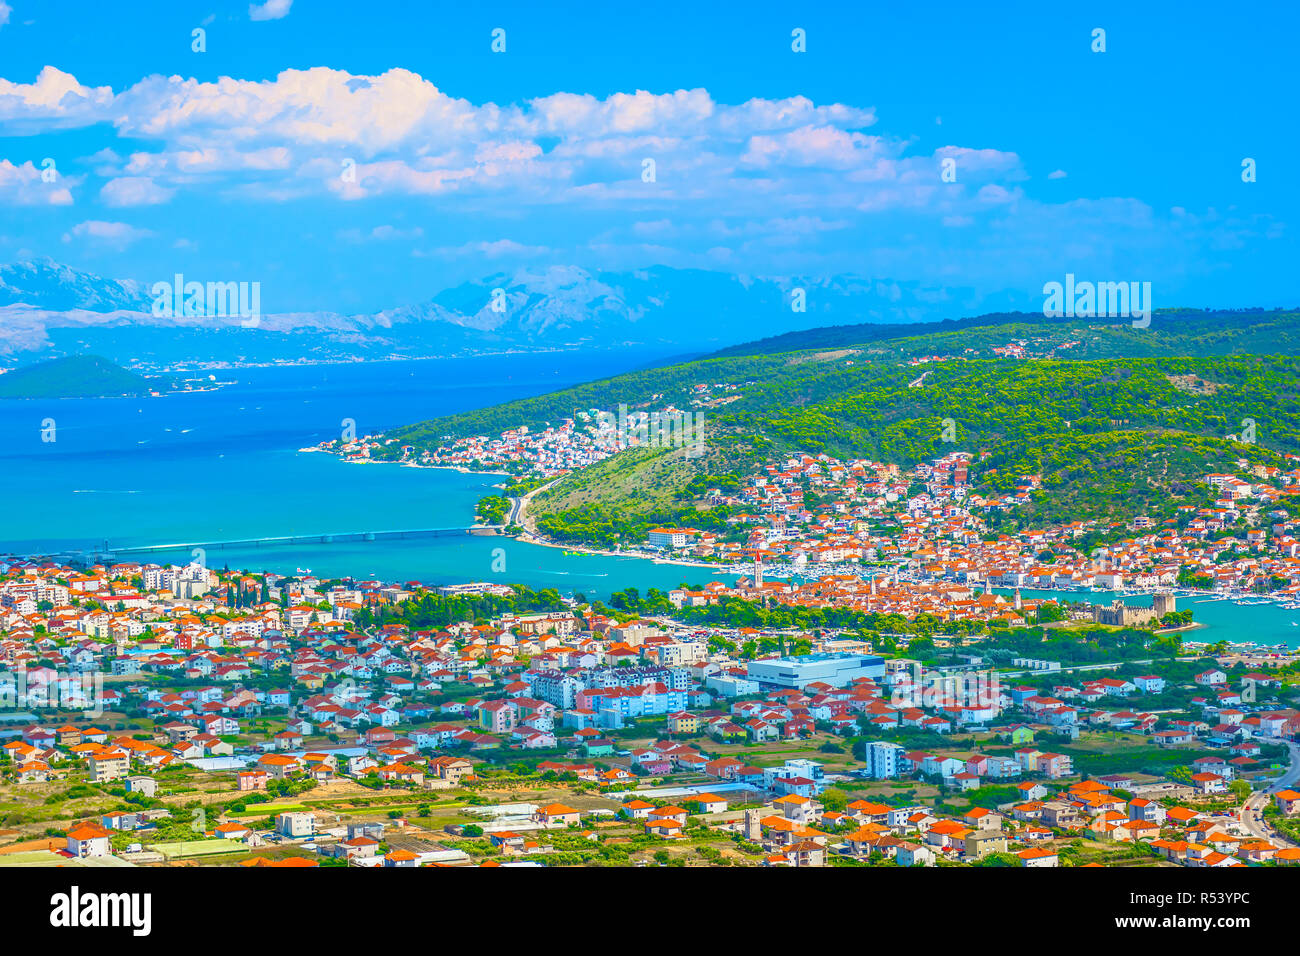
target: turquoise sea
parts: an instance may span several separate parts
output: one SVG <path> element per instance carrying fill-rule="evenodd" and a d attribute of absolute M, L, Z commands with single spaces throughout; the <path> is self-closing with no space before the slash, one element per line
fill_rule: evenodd
<path fill-rule="evenodd" d="M 0 514 L 0 552 L 24 554 L 283 536 L 465 526 L 473 522 L 475 502 L 503 478 L 445 470 L 343 463 L 330 455 L 297 451 L 340 434 L 345 419 L 353 419 L 358 434 L 523 397 L 633 369 L 667 356 L 632 352 L 560 353 L 346 365 L 243 369 L 212 373 L 235 383 L 217 390 L 142 399 L 0 401 L 0 497 L 9 504 Z M 563 555 L 562 551 L 489 536 L 311 544 L 209 551 L 208 564 L 292 572 L 301 567 L 317 573 L 438 584 L 492 579 L 604 596 L 623 587 L 673 587 L 701 576 L 694 570 L 629 558 Z M 189 561 L 189 550 L 181 549 L 144 559 Z M 493 571 L 496 548 L 505 550 L 505 571 Z M 41 441 L 51 419 L 54 441 Z"/>
<path fill-rule="evenodd" d="M 386 465 L 356 465 L 299 449 L 339 435 L 345 419 L 354 419 L 357 434 L 545 392 L 663 361 L 667 355 L 630 352 L 558 353 L 344 365 L 243 369 L 212 373 L 218 379 L 235 381 L 222 389 L 154 398 L 0 402 L 0 553 L 46 554 L 76 550 L 469 525 L 477 499 L 490 492 L 501 477 Z M 461 536 L 246 547 L 208 551 L 208 564 L 292 573 L 300 567 L 324 575 L 439 584 L 493 580 L 602 598 L 626 586 L 667 588 L 733 576 L 639 559 L 574 554 L 499 537 Z M 1188 635 L 1195 640 L 1231 639 L 1300 646 L 1300 613 L 1272 605 L 1239 606 L 1227 600 L 1189 604 L 1206 627 Z M 190 551 L 179 549 L 145 559 L 187 562 Z M 1111 600 L 1111 594 L 1068 592 L 1067 600 Z M 50 421 L 55 441 L 45 441 Z M 1023 591 L 1028 597 L 1054 593 Z"/>

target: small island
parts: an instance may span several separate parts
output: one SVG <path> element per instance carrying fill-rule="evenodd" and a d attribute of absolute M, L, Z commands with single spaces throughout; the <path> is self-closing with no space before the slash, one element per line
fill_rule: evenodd
<path fill-rule="evenodd" d="M 123 397 L 142 397 L 161 394 L 175 389 L 175 384 L 170 379 L 145 377 L 122 367 L 105 358 L 89 354 L 55 359 L 18 368 L 0 375 L 0 399 L 45 399 Z"/>

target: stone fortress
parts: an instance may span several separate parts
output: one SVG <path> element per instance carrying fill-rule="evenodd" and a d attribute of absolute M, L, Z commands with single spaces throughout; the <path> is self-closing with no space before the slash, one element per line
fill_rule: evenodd
<path fill-rule="evenodd" d="M 1116 626 L 1140 626 L 1158 622 L 1163 616 L 1176 610 L 1176 599 L 1172 593 L 1162 592 L 1153 595 L 1153 606 L 1147 607 L 1125 605 L 1118 597 L 1110 605 L 1098 604 L 1086 605 L 1086 611 L 1090 613 L 1093 623 Z"/>

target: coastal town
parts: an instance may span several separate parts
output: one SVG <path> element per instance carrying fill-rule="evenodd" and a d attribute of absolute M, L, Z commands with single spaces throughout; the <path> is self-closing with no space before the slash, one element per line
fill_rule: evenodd
<path fill-rule="evenodd" d="M 977 494 L 971 478 L 987 454 L 956 451 L 903 471 L 896 465 L 866 460 L 840 461 L 826 454 L 793 456 L 727 488 L 705 485 L 696 507 L 726 513 L 725 528 L 649 527 L 641 540 L 618 542 L 615 552 L 682 561 L 788 580 L 795 594 L 805 591 L 797 581 L 839 575 L 888 579 L 893 591 L 880 602 L 910 617 L 952 596 L 969 602 L 971 591 L 945 596 L 933 585 L 1117 592 L 1120 596 L 1173 588 L 1187 595 L 1215 592 L 1243 601 L 1271 601 L 1300 608 L 1300 520 L 1289 511 L 1300 491 L 1300 456 L 1287 455 L 1288 469 L 1237 461 L 1238 472 L 1204 474 L 1205 506 L 1179 505 L 1176 516 L 1160 521 L 1142 515 L 1122 524 L 1085 520 L 1033 529 L 1006 527 L 1006 519 L 1043 490 L 1040 475 L 1018 476 L 1013 490 L 1001 495 Z M 534 433 L 524 425 L 496 437 L 461 438 L 428 453 L 377 435 L 320 446 L 348 461 L 399 461 L 408 465 L 510 473 L 528 489 L 578 471 L 620 452 L 656 441 L 652 424 L 683 413 L 671 408 L 618 420 L 595 409 Z M 530 495 L 520 492 L 508 531 L 530 541 L 552 543 L 527 509 Z"/>
<path fill-rule="evenodd" d="M 1300 864 L 1300 660 L 1251 647 L 1161 647 L 1156 626 L 1089 625 L 1127 640 L 1124 652 L 1098 664 L 1056 659 L 1040 628 L 1038 653 L 1006 654 L 996 633 L 892 638 L 829 629 L 702 626 L 673 613 L 647 615 L 498 584 L 430 586 L 129 562 L 81 568 L 28 559 L 0 559 L 0 652 L 5 656 L 0 865 L 489 866 L 661 865 L 806 866 L 1275 866 Z M 712 583 L 701 596 L 681 588 L 670 596 L 670 612 L 680 612 L 727 589 Z M 892 583 L 870 592 L 860 579 L 856 600 L 890 607 Z M 998 602 L 1004 624 L 1029 611 L 986 593 L 975 604 Z M 736 587 L 738 601 L 771 584 L 750 581 Z M 831 576 L 815 585 L 835 592 L 849 586 Z"/>
<path fill-rule="evenodd" d="M 0 0 L 0 109 L 10 149 L 0 157 L 0 456 L 0 862 L 18 940 L 66 948 L 285 944 L 360 951 L 513 925 L 530 944 L 554 928 L 606 946 L 675 914 L 670 903 L 633 919 L 627 890 L 662 894 L 664 878 L 717 908 L 727 945 L 785 950 L 840 938 L 860 897 L 909 940 L 947 913 L 945 938 L 1023 946 L 1082 945 L 1269 947 L 1296 934 L 1286 870 L 1300 875 L 1300 311 L 1295 293 L 1300 193 L 1288 186 L 1296 6 L 1246 16 L 1214 4 L 1007 7 L 825 4 L 485 5 L 278 0 L 158 6 Z M 481 891 L 501 869 L 529 870 L 556 903 L 535 913 Z M 841 890 L 828 904 L 752 906 L 753 893 L 818 883 Z M 429 870 L 392 881 L 325 870 Z"/>
<path fill-rule="evenodd" d="M 1300 863 L 1300 660 L 1292 649 L 1200 635 L 1195 604 L 1205 599 L 1300 606 L 1300 526 L 1289 509 L 1300 471 L 1249 464 L 1202 478 L 1204 505 L 1181 505 L 1173 518 L 1075 522 L 1033 530 L 1017 519 L 1044 492 L 1040 475 L 1020 475 L 999 495 L 975 489 L 987 453 L 952 451 L 912 467 L 819 454 L 792 455 L 748 474 L 698 477 L 691 506 L 710 522 L 651 526 L 611 551 L 681 566 L 679 587 L 617 590 L 605 600 L 494 581 L 428 584 L 167 563 L 125 562 L 107 555 L 0 557 L 1 785 L 10 807 L 0 825 L 0 865 L 481 866 L 1279 866 Z M 736 400 L 739 385 L 699 386 L 689 409 L 586 411 L 547 428 L 451 440 L 430 452 L 379 435 L 320 443 L 343 460 L 503 474 L 513 483 L 481 508 L 475 532 L 591 551 L 588 545 L 551 539 L 530 504 L 536 492 L 634 447 L 682 447 L 703 438 L 700 415 Z"/>

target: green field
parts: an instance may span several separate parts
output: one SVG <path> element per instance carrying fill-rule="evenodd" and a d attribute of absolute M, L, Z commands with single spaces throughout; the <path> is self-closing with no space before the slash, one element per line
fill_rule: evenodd
<path fill-rule="evenodd" d="M 246 848 L 237 841 L 218 839 L 188 841 L 154 845 L 148 848 L 158 852 L 169 860 L 213 855 L 245 852 Z"/>
<path fill-rule="evenodd" d="M 229 816 L 238 818 L 253 817 L 259 818 L 287 812 L 304 812 L 313 808 L 301 803 L 261 803 L 259 804 L 251 804 L 242 810 L 231 810 L 227 812 Z"/>
<path fill-rule="evenodd" d="M 129 867 L 134 865 L 115 856 L 93 857 L 79 859 L 66 857 L 44 850 L 36 850 L 0 855 L 0 867 L 83 867 L 98 868 Z"/>

